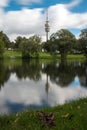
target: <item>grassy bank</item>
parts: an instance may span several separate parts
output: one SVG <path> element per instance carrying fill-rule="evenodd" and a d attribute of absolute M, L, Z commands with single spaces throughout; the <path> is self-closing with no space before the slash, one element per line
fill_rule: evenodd
<path fill-rule="evenodd" d="M 17 58 L 22 58 L 22 55 L 20 51 L 5 51 L 4 54 L 4 58 L 12 58 L 10 59 Z"/>
<path fill-rule="evenodd" d="M 4 56 L 4 58 L 22 58 L 22 53 L 19 51 L 5 51 Z M 39 58 L 44 59 L 50 59 L 54 57 L 55 56 L 53 56 L 49 53 L 39 53 Z M 56 57 L 58 57 L 57 55 Z M 60 56 L 59 55 L 59 57 L 60 57 Z"/>
<path fill-rule="evenodd" d="M 59 106 L 36 111 L 32 110 L 23 112 L 22 113 L 18 113 L 14 115 L 6 116 L 7 115 L 1 116 L 0 117 L 0 130 L 87 130 L 87 98 L 85 99 L 80 99 L 79 101 L 75 101 L 71 103 L 68 103 L 62 106 Z"/>
<path fill-rule="evenodd" d="M 72 54 L 70 55 L 67 56 L 68 61 L 70 59 L 78 59 L 76 60 L 80 59 L 85 60 L 87 58 L 82 54 L 78 54 L 74 55 L 76 54 Z"/>
<path fill-rule="evenodd" d="M 22 58 L 22 53 L 19 51 L 5 51 L 4 56 L 4 58 L 8 58 L 12 59 L 17 58 L 15 59 L 19 58 Z M 60 59 L 60 54 L 54 55 L 49 54 L 51 53 L 39 53 L 39 58 L 42 59 Z M 81 54 L 78 54 L 74 55 L 68 55 L 67 58 L 69 60 L 73 60 L 74 59 L 79 60 L 77 59 L 84 60 L 85 58 L 85 56 Z"/>

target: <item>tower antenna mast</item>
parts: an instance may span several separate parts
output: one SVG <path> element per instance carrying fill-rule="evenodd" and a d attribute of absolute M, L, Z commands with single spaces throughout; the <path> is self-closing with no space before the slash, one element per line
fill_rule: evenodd
<path fill-rule="evenodd" d="M 46 38 L 46 43 L 48 40 L 48 34 L 50 30 L 48 17 L 48 9 L 46 9 L 46 19 L 45 26 Z"/>

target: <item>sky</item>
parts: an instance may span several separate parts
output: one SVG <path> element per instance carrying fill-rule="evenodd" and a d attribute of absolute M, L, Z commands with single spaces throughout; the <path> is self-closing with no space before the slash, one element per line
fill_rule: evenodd
<path fill-rule="evenodd" d="M 0 31 L 3 31 L 9 37 L 11 41 L 13 41 L 15 40 L 17 36 L 22 36 L 29 37 L 36 34 L 41 36 L 43 41 L 44 39 L 45 41 L 45 31 L 44 26 L 46 19 L 46 11 L 48 8 L 48 13 L 50 29 L 49 36 L 57 31 L 61 29 L 66 29 L 70 30 L 77 38 L 79 36 L 81 29 L 87 28 L 87 9 L 86 4 L 87 6 L 87 0 L 0 0 Z"/>

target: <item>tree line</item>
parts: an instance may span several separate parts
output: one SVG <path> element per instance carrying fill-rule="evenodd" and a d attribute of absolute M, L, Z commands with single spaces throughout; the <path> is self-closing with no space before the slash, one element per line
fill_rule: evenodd
<path fill-rule="evenodd" d="M 46 42 L 42 42 L 41 37 L 38 35 L 34 35 L 28 38 L 19 36 L 16 38 L 14 42 L 11 42 L 6 34 L 2 31 L 0 33 L 0 57 L 3 57 L 3 54 L 5 50 L 11 48 L 13 50 L 18 50 L 22 52 L 22 57 L 25 58 L 29 58 L 35 56 L 33 57 L 38 57 L 39 52 L 41 52 L 43 48 L 44 52 L 48 52 L 52 54 L 52 55 L 58 53 L 60 53 L 62 61 L 64 59 L 66 59 L 67 54 L 84 54 L 87 58 L 87 29 L 82 29 L 80 33 L 79 38 L 77 39 L 74 34 L 69 31 L 70 30 L 65 29 L 61 29 L 56 32 L 52 34 L 51 35 L 49 38 L 50 39 Z"/>

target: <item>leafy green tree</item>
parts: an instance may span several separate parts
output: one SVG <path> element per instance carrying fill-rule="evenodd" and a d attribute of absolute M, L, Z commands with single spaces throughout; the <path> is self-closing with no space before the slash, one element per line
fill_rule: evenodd
<path fill-rule="evenodd" d="M 45 52 L 50 52 L 50 49 L 49 42 L 43 42 L 42 44 L 42 48 L 43 48 Z"/>
<path fill-rule="evenodd" d="M 15 49 L 15 42 L 13 41 L 11 42 L 10 43 L 10 47 L 12 50 Z"/>
<path fill-rule="evenodd" d="M 21 43 L 20 45 L 20 49 L 22 52 L 22 58 L 30 58 L 30 49 L 31 51 L 30 46 L 31 46 L 29 41 L 27 40 L 29 39 L 24 38 Z"/>
<path fill-rule="evenodd" d="M 41 38 L 39 36 L 35 35 L 33 36 L 32 36 L 28 39 L 24 38 L 21 43 L 20 46 L 20 48 L 22 52 L 22 57 L 24 58 L 37 57 L 38 55 L 39 50 L 40 52 L 40 48 Z"/>
<path fill-rule="evenodd" d="M 79 36 L 79 40 L 81 49 L 82 51 L 85 55 L 87 58 L 87 29 L 83 29 L 82 31 L 81 29 L 81 32 Z"/>
<path fill-rule="evenodd" d="M 8 37 L 5 33 L 2 32 L 4 31 L 0 31 L 0 40 L 1 38 L 5 45 L 5 48 L 7 48 L 7 50 L 10 46 L 10 41 Z"/>
<path fill-rule="evenodd" d="M 57 50 L 57 45 L 55 44 L 56 43 L 50 40 L 44 43 L 43 44 L 43 48 L 46 52 L 50 52 L 51 54 L 55 54 Z"/>
<path fill-rule="evenodd" d="M 23 38 L 20 36 L 18 36 L 15 41 L 14 48 L 19 49 L 19 47 L 21 43 L 24 38 Z"/>
<path fill-rule="evenodd" d="M 63 60 L 63 62 L 66 58 L 67 54 L 72 48 L 72 44 L 75 44 L 76 38 L 75 37 L 69 30 L 65 29 L 62 29 L 58 31 L 57 32 L 52 34 L 50 38 L 51 41 L 56 43 L 57 47 L 57 50 L 60 52 L 61 56 L 61 60 Z"/>
<path fill-rule="evenodd" d="M 4 41 L 3 43 L 2 39 L 0 39 L 0 58 L 3 58 L 4 48 Z"/>
<path fill-rule="evenodd" d="M 72 44 L 72 48 L 71 53 L 77 54 L 81 54 L 82 52 L 81 43 L 80 45 L 79 39 L 76 39 L 76 40 L 75 44 Z"/>
<path fill-rule="evenodd" d="M 38 57 L 38 52 L 42 51 L 41 50 L 41 44 L 40 46 L 41 42 L 41 37 L 37 35 L 33 35 L 35 36 L 31 36 L 29 39 L 29 42 L 32 44 L 31 47 L 32 45 L 31 50 L 31 54 L 35 55 L 36 56 L 37 55 Z"/>

